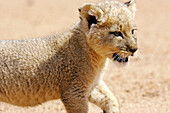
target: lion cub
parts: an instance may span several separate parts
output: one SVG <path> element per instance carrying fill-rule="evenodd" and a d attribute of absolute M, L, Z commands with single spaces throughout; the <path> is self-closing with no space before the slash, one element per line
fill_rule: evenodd
<path fill-rule="evenodd" d="M 137 49 L 134 18 L 135 16 L 135 1 L 133 0 L 125 3 L 113 2 L 105 2 L 97 4 L 85 4 L 79 9 L 80 15 L 80 22 L 68 32 L 60 36 L 54 36 L 46 38 L 24 40 L 4 41 L 0 41 L 0 100 L 9 103 L 20 106 L 34 106 L 53 99 L 61 99 L 68 113 L 88 113 L 88 100 L 101 108 L 104 113 L 119 113 L 119 106 L 117 101 L 102 79 L 101 72 L 105 64 L 107 58 L 119 63 L 124 64 L 128 62 L 128 57 L 133 55 Z"/>

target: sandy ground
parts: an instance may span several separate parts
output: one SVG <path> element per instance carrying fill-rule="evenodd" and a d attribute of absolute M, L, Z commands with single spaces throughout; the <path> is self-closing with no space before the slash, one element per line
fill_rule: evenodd
<path fill-rule="evenodd" d="M 109 66 L 105 72 L 104 79 L 108 86 L 115 94 L 120 104 L 121 113 L 170 113 L 170 47 L 169 49 L 170 41 L 170 35 L 169 37 L 170 29 L 169 30 L 170 22 L 170 10 L 169 6 L 170 4 L 170 0 L 137 0 L 137 8 L 136 19 L 139 48 L 138 56 L 131 58 L 131 63 L 126 67 L 122 68 L 118 68 L 110 61 Z M 0 0 L 0 40 L 13 39 L 24 39 L 29 38 L 42 37 L 50 35 L 59 34 L 67 30 L 75 24 L 79 20 L 78 11 L 77 9 L 85 2 L 91 2 L 96 3 L 100 1 L 90 0 L 49 0 Z M 66 113 L 63 105 L 60 100 L 53 100 L 55 101 L 50 101 L 36 107 L 28 108 L 24 108 L 15 106 L 0 102 L 0 113 Z M 90 105 L 90 113 L 101 113 L 102 111 L 97 107 L 91 104 Z"/>

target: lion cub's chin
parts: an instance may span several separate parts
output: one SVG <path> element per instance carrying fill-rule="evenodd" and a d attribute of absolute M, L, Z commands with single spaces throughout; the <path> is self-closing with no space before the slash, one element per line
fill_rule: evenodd
<path fill-rule="evenodd" d="M 128 65 L 130 63 L 128 62 L 121 62 L 113 61 L 116 66 L 119 67 L 124 67 Z"/>

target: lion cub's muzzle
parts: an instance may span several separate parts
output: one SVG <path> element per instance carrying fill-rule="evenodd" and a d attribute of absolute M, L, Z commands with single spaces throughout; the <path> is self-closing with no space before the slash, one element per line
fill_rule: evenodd
<path fill-rule="evenodd" d="M 131 53 L 127 56 L 128 55 L 124 56 L 125 55 L 122 56 L 120 51 L 120 55 L 119 53 L 113 53 L 113 57 L 112 55 L 113 60 L 118 62 L 121 63 L 127 63 L 129 60 L 128 56 L 133 56 L 134 54 L 137 50 L 137 48 L 128 48 L 128 51 Z M 125 51 L 125 53 L 126 53 L 126 52 Z M 124 53 L 123 52 L 123 54 L 124 54 Z"/>

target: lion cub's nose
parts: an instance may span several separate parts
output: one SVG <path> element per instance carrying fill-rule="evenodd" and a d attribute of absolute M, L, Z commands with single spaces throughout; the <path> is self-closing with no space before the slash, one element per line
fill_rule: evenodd
<path fill-rule="evenodd" d="M 130 48 L 129 51 L 133 53 L 136 52 L 138 48 Z"/>

